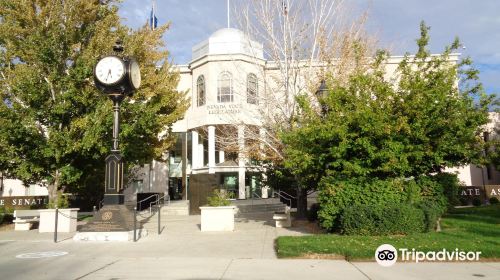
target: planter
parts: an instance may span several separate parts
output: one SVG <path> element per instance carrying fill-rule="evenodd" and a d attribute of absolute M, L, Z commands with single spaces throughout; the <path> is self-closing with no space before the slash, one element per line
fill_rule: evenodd
<path fill-rule="evenodd" d="M 205 206 L 207 207 L 199 207 L 201 211 L 201 231 L 234 231 L 234 220 L 235 206 L 225 206 L 211 207 Z"/>
<path fill-rule="evenodd" d="M 77 216 L 79 208 L 70 208 L 66 209 L 59 209 L 58 218 L 58 223 L 57 232 L 75 232 L 77 228 Z M 40 212 L 39 233 L 46 232 L 54 232 L 55 224 L 55 209 L 44 209 L 42 210 L 37 210 Z"/>

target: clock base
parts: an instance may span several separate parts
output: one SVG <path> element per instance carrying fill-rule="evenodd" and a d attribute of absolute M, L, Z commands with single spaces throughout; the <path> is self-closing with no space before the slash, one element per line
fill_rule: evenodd
<path fill-rule="evenodd" d="M 103 201 L 103 205 L 120 205 L 124 204 L 125 200 L 125 198 L 123 194 L 105 194 L 104 197 Z"/>

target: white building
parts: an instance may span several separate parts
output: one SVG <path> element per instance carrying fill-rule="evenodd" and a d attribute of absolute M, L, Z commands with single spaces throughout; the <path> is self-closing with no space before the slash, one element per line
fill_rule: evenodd
<path fill-rule="evenodd" d="M 172 199 L 187 199 L 191 201 L 191 210 L 196 210 L 198 205 L 206 203 L 206 197 L 213 188 L 220 187 L 225 188 L 238 199 L 245 199 L 251 197 L 265 197 L 270 193 L 269 188 L 261 184 L 263 168 L 244 151 L 259 149 L 251 144 L 246 136 L 251 128 L 253 135 L 265 137 L 265 132 L 262 128 L 262 111 L 274 111 L 273 104 L 268 104 L 269 96 L 273 95 L 275 101 L 280 99 L 279 92 L 273 87 L 280 75 L 276 62 L 265 60 L 262 44 L 249 39 L 242 31 L 231 28 L 224 28 L 215 32 L 206 40 L 192 47 L 192 59 L 189 64 L 175 66 L 181 75 L 177 90 L 187 91 L 191 104 L 182 120 L 175 123 L 172 130 L 179 135 L 179 140 L 169 153 L 165 163 L 155 161 L 135 170 L 130 187 L 125 190 L 126 200 L 135 200 L 137 193 L 169 193 Z M 472 166 L 450 169 L 449 172 L 458 172 L 460 180 L 466 185 L 496 184 L 500 182 L 499 173 L 491 169 Z M 36 193 L 32 187 L 25 189 L 18 181 L 4 182 L 3 194 L 22 195 Z M 394 73 L 403 57 L 393 55 L 386 63 L 386 72 L 388 77 Z M 451 62 L 458 62 L 458 55 L 450 55 Z M 307 90 L 306 79 L 302 79 L 303 88 Z M 493 124 L 499 120 L 497 115 Z"/>
<path fill-rule="evenodd" d="M 495 169 L 493 165 L 484 166 L 480 166 L 471 164 L 466 166 L 450 168 L 446 168 L 445 171 L 451 173 L 456 173 L 458 176 L 458 178 L 464 186 L 473 186 L 496 185 L 500 185 L 500 172 Z M 495 112 L 489 112 L 489 122 L 486 126 L 483 135 L 485 142 L 490 141 L 494 139 L 498 139 L 499 136 L 495 130 L 499 128 L 500 122 L 500 114 Z M 486 154 L 489 151 L 485 151 Z"/>

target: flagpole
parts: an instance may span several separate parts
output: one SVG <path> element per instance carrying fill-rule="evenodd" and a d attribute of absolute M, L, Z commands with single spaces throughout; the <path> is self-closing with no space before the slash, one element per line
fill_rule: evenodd
<path fill-rule="evenodd" d="M 230 16 L 229 5 L 230 7 L 229 2 L 231 0 L 227 0 L 227 28 L 230 28 Z"/>
<path fill-rule="evenodd" d="M 155 22 L 156 15 L 155 12 L 155 5 L 156 1 L 154 0 L 153 0 L 152 7 L 153 15 L 152 20 L 153 18 L 152 30 L 155 30 L 156 25 Z"/>

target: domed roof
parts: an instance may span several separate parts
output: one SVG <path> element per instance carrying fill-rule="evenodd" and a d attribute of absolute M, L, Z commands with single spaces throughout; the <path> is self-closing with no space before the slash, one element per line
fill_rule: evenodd
<path fill-rule="evenodd" d="M 209 40 L 225 41 L 234 42 L 232 41 L 243 40 L 248 40 L 247 36 L 246 36 L 241 30 L 233 28 L 224 28 L 218 30 L 212 34 L 209 38 Z"/>
<path fill-rule="evenodd" d="M 233 28 L 224 28 L 216 31 L 206 40 L 196 45 L 192 49 L 192 59 L 195 60 L 206 55 L 242 54 L 251 56 L 263 59 L 263 49 L 262 44 L 251 40 L 245 33 L 240 30 Z"/>

